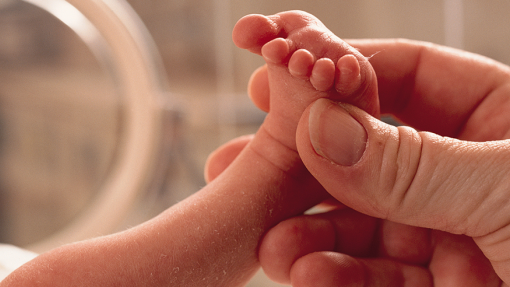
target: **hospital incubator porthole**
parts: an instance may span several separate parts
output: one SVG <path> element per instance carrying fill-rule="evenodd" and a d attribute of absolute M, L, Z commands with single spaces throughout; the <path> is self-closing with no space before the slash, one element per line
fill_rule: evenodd
<path fill-rule="evenodd" d="M 149 180 L 159 146 L 160 112 L 158 101 L 165 87 L 159 62 L 151 41 L 138 18 L 124 1 L 40 0 L 0 0 L 0 242 L 24 247 L 39 252 L 70 242 L 112 232 Z"/>

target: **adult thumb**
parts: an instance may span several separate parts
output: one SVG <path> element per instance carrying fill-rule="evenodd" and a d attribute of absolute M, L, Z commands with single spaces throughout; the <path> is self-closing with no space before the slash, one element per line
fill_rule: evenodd
<path fill-rule="evenodd" d="M 385 124 L 354 106 L 339 104 L 326 99 L 319 99 L 307 108 L 300 121 L 297 133 L 297 141 L 298 151 L 305 165 L 311 173 L 331 195 L 351 208 L 372 216 L 414 226 L 430 228 L 476 237 L 487 235 L 508 225 L 510 221 L 510 147 L 509 141 L 470 142 L 453 139 L 426 132 L 419 132 L 409 127 L 396 127 Z"/>

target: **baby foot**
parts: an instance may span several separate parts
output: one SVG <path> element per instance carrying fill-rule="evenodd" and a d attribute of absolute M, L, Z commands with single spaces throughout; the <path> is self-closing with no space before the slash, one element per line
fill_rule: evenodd
<path fill-rule="evenodd" d="M 266 121 L 263 126 L 267 130 L 278 140 L 291 148 L 295 148 L 295 130 L 299 119 L 305 108 L 312 102 L 319 98 L 324 97 L 356 105 L 374 115 L 378 116 L 379 106 L 375 73 L 367 59 L 355 49 L 337 37 L 316 18 L 310 14 L 300 11 L 289 11 L 270 16 L 254 15 L 249 15 L 239 20 L 234 29 L 233 40 L 238 47 L 246 49 L 263 57 L 267 64 L 270 92 L 270 111 Z"/>

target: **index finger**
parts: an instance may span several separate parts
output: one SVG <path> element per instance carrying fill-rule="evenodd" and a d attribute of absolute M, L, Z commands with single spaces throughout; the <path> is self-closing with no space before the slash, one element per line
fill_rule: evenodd
<path fill-rule="evenodd" d="M 506 116 L 510 110 L 510 69 L 505 65 L 481 56 L 466 52 L 429 43 L 399 39 L 387 39 L 385 40 L 347 40 L 349 44 L 359 49 L 362 54 L 369 58 L 376 72 L 378 80 L 381 108 L 381 113 L 389 113 L 406 123 L 418 129 L 431 131 L 442 135 L 472 140 L 488 140 L 506 138 L 510 127 Z"/>

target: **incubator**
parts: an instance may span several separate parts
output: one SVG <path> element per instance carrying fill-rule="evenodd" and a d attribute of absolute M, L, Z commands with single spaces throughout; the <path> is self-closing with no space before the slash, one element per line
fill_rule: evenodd
<path fill-rule="evenodd" d="M 168 144 L 168 138 L 160 136 L 165 116 L 163 103 L 166 86 L 162 65 L 152 40 L 138 17 L 127 3 L 120 0 L 0 0 L 0 106 L 0 242 L 16 245 L 35 252 L 42 252 L 63 244 L 114 232 L 141 192 L 146 191 L 154 179 L 162 151 Z M 13 268 L 33 255 L 29 252 L 2 246 L 0 257 L 19 251 L 16 262 L 8 266 L 3 261 L 4 268 Z"/>

